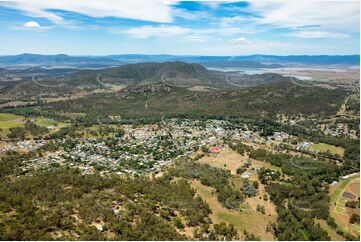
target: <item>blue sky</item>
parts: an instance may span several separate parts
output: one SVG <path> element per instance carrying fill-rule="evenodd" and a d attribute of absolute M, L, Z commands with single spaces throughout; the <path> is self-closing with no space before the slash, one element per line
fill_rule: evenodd
<path fill-rule="evenodd" d="M 8 1 L 0 0 L 0 41 L 0 55 L 27 53 L 52 54 L 62 53 L 76 55 L 139 54 L 221 55 L 273 54 L 278 55 L 303 54 L 311 55 L 326 54 L 360 54 L 360 1 L 262 1 L 257 0 L 244 2 L 226 1 L 197 1 L 151 0 L 12 0 Z"/>

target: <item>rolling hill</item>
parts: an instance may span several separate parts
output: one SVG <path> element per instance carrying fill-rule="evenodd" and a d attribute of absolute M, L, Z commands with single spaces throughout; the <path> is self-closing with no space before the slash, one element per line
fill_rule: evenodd
<path fill-rule="evenodd" d="M 333 114 L 337 111 L 347 93 L 341 89 L 337 90 L 332 90 L 315 87 L 313 88 L 302 87 L 295 84 L 288 80 L 264 84 L 254 87 L 242 89 L 226 91 L 216 91 L 202 92 L 192 91 L 187 88 L 170 86 L 164 83 L 158 83 L 130 86 L 115 93 L 94 95 L 75 100 L 53 103 L 46 107 L 48 110 L 60 112 L 67 110 L 73 112 L 87 112 L 91 119 L 95 119 L 97 116 L 118 115 L 125 118 L 159 118 L 163 115 L 172 116 L 207 117 L 222 117 L 220 116 L 249 117 L 272 116 L 276 114 L 301 114 L 309 116 L 319 116 Z"/>
<path fill-rule="evenodd" d="M 25 81 L 11 82 L 2 82 L 3 86 L 0 90 L 1 97 L 6 98 L 19 98 L 36 99 L 40 97 L 51 97 L 68 95 L 72 95 L 78 92 L 91 92 L 97 89 L 110 89 L 110 87 L 115 86 L 119 89 L 125 86 L 140 85 L 155 83 L 164 83 L 170 86 L 189 88 L 194 88 L 197 90 L 206 90 L 210 89 L 225 90 L 231 90 L 256 86 L 262 84 L 289 80 L 290 78 L 274 73 L 270 73 L 251 75 L 242 74 L 238 72 L 224 72 L 209 70 L 201 65 L 176 61 L 172 62 L 154 63 L 156 62 L 123 65 L 116 67 L 102 69 L 73 71 L 52 69 L 48 70 L 42 69 L 31 69 L 20 71 Z"/>

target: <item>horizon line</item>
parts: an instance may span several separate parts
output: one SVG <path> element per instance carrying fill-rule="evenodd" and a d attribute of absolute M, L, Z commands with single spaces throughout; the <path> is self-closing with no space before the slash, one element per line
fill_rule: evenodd
<path fill-rule="evenodd" d="M 195 57 L 229 57 L 250 56 L 281 56 L 285 57 L 290 56 L 360 56 L 360 53 L 354 54 L 317 54 L 313 55 L 307 54 L 288 54 L 284 55 L 272 54 L 261 54 L 259 53 L 255 54 L 233 55 L 205 55 L 183 54 L 151 54 L 135 53 L 131 53 L 125 54 L 127 53 L 120 54 L 122 53 L 106 54 L 99 55 L 85 54 L 77 55 L 77 54 L 55 53 L 39 54 L 41 53 L 33 53 L 21 52 L 23 53 L 15 54 L 0 54 L 0 57 L 9 56 L 29 55 L 52 56 L 60 55 L 64 55 L 72 57 L 102 57 L 107 56 L 122 55 L 126 56 L 127 55 L 134 55 L 155 56 L 174 56 Z"/>

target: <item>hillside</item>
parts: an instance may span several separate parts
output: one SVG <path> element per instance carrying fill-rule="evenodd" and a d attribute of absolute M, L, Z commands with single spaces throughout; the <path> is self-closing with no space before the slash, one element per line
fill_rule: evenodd
<path fill-rule="evenodd" d="M 232 89 L 246 86 L 245 85 L 246 81 L 248 85 L 252 86 L 260 84 L 288 80 L 289 78 L 278 74 L 270 73 L 251 75 L 246 75 L 235 72 L 223 72 L 207 70 L 206 68 L 201 65 L 176 61 L 174 62 L 153 63 L 153 62 L 148 63 L 130 64 L 112 68 L 108 68 L 100 70 L 86 70 L 80 71 L 71 76 L 71 85 L 99 85 L 110 84 L 135 85 L 162 82 L 171 85 L 183 87 L 200 86 L 206 86 L 221 89 Z"/>
<path fill-rule="evenodd" d="M 71 84 L 76 85 L 99 84 L 99 80 L 104 83 L 121 84 L 130 85 L 146 83 L 157 82 L 161 81 L 161 78 L 167 79 L 171 79 L 176 82 L 189 82 L 189 84 L 200 84 L 207 79 L 213 79 L 216 77 L 212 73 L 199 64 L 190 64 L 182 62 L 170 62 L 158 63 L 150 62 L 148 63 L 130 64 L 112 68 L 108 68 L 100 70 L 86 70 L 80 71 L 71 76 Z"/>
<path fill-rule="evenodd" d="M 59 111 L 84 112 L 96 119 L 96 116 L 119 115 L 123 117 L 140 117 L 159 118 L 163 115 L 175 116 L 184 115 L 199 117 L 202 116 L 221 116 L 254 117 L 264 115 L 271 116 L 279 113 L 313 115 L 318 116 L 335 113 L 347 93 L 342 90 L 332 90 L 320 88 L 309 88 L 298 86 L 287 80 L 284 81 L 260 85 L 255 87 L 230 91 L 197 92 L 189 90 L 185 88 L 170 86 L 164 83 L 158 83 L 145 85 L 131 86 L 124 89 L 116 93 L 95 95 L 81 99 L 50 104 L 46 109 Z"/>
<path fill-rule="evenodd" d="M 276 84 L 273 86 L 265 86 L 269 88 L 281 87 L 275 93 L 281 92 L 280 96 L 288 94 L 281 91 L 285 84 L 285 88 L 290 85 L 290 77 L 283 76 L 275 73 L 269 73 L 250 75 L 244 74 L 237 72 L 225 72 L 208 70 L 201 65 L 176 61 L 172 62 L 155 63 L 151 62 L 147 63 L 131 64 L 110 68 L 91 70 L 85 70 L 73 71 L 65 69 L 61 70 L 52 69 L 48 70 L 44 69 L 39 70 L 31 69 L 21 71 L 21 76 L 24 76 L 22 81 L 1 81 L 0 97 L 5 98 L 28 99 L 35 100 L 42 98 L 72 96 L 82 93 L 81 96 L 91 95 L 95 92 L 102 92 L 111 93 L 126 87 L 132 88 L 138 85 L 157 84 L 162 83 L 176 90 L 183 88 L 182 92 L 189 92 L 189 95 L 198 95 L 205 96 L 204 100 L 207 107 L 207 102 L 213 102 L 213 100 L 206 100 L 208 95 L 219 96 L 222 92 L 231 93 L 230 96 L 241 95 L 240 105 L 244 105 L 245 101 L 255 104 L 260 97 L 258 91 L 266 87 L 254 88 L 265 84 Z M 327 92 L 332 92 L 328 90 L 310 89 L 306 88 L 308 93 Z M 291 93 L 298 97 L 298 92 L 294 92 L 292 88 Z M 235 90 L 244 89 L 237 94 Z M 283 105 L 288 105 L 288 103 L 279 101 Z M 271 107 L 271 111 L 265 110 L 263 111 L 271 112 L 275 107 Z M 254 93 L 247 100 L 249 93 Z M 243 107 L 241 111 L 246 111 Z M 264 101 L 268 102 L 267 97 Z M 230 100 L 231 104 L 234 99 Z M 333 91 L 337 93 L 341 91 Z M 262 104 L 262 108 L 266 106 Z M 221 102 L 224 100 L 217 100 Z"/>

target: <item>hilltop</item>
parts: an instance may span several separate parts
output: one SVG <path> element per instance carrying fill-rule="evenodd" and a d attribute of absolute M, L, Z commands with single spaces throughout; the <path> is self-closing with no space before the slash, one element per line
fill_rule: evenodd
<path fill-rule="evenodd" d="M 81 83 L 85 85 L 91 81 L 95 84 L 100 81 L 106 83 L 131 85 L 145 83 L 158 82 L 162 79 L 171 79 L 176 82 L 181 81 L 192 82 L 195 84 L 199 84 L 208 79 L 215 79 L 216 77 L 213 72 L 208 70 L 199 64 L 191 64 L 177 61 L 175 62 L 167 62 L 159 63 L 151 62 L 135 64 L 130 64 L 117 67 L 98 70 L 83 70 L 78 72 L 71 76 L 71 83 L 74 85 Z"/>

